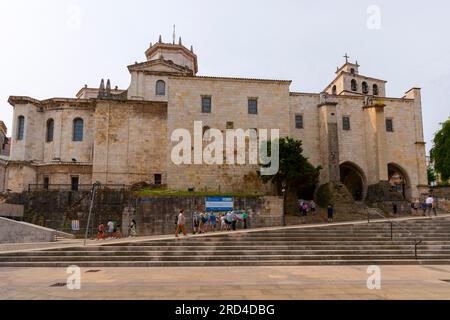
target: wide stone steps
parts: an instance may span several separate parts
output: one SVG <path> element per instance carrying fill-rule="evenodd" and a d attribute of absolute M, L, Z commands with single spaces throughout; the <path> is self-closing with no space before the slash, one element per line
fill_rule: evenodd
<path fill-rule="evenodd" d="M 9 253 L 0 254 L 0 267 L 65 267 L 72 265 L 89 268 L 110 267 L 181 267 L 220 266 L 288 266 L 317 265 L 406 265 L 429 264 L 433 265 L 450 264 L 450 219 L 425 219 L 400 222 L 409 232 L 395 225 L 393 229 L 393 241 L 391 237 L 391 225 L 384 222 L 364 224 L 279 229 L 236 233 L 224 232 L 186 238 L 125 243 L 109 243 L 103 240 L 96 246 L 62 248 L 50 250 Z M 415 244 L 418 239 L 424 241 L 417 248 L 417 260 L 415 254 Z"/>
<path fill-rule="evenodd" d="M 111 262 L 107 261 L 81 262 L 77 260 L 64 262 L 1 262 L 0 267 L 19 268 L 26 268 L 30 267 L 43 268 L 67 268 L 68 266 L 75 265 L 81 268 L 138 268 L 143 267 L 147 268 L 154 267 L 236 267 L 275 266 L 305 266 L 348 265 L 450 265 L 450 259 L 442 260 L 418 260 L 412 258 L 408 259 L 377 260 L 375 259 L 365 260 L 278 260 L 256 261 L 236 261 L 232 260 L 226 261 L 196 261 L 164 262 L 157 261 L 149 262 Z"/>

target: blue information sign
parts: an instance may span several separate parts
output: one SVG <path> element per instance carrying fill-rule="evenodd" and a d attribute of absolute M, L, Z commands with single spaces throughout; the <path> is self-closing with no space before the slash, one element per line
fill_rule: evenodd
<path fill-rule="evenodd" d="M 221 212 L 229 211 L 233 211 L 234 209 L 234 199 L 231 197 L 208 197 L 205 199 L 206 207 L 206 211 Z"/>

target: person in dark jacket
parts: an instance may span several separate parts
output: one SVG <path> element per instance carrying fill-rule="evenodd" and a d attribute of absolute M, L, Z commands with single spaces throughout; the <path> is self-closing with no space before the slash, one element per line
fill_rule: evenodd
<path fill-rule="evenodd" d="M 328 223 L 333 223 L 334 219 L 334 207 L 331 205 L 329 205 L 328 208 L 327 213 L 328 211 Z"/>

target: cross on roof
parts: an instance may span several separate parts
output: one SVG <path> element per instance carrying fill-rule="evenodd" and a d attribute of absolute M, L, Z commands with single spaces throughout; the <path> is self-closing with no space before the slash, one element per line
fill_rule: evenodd
<path fill-rule="evenodd" d="M 350 58 L 347 53 L 344 55 L 345 60 L 346 58 L 346 63 L 348 63 L 348 59 Z"/>

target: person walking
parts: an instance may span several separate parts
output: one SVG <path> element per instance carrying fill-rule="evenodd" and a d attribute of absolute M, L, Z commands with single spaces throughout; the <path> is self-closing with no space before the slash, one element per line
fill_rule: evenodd
<path fill-rule="evenodd" d="M 414 212 L 413 214 L 417 215 L 419 214 L 418 211 L 420 208 L 420 200 L 417 198 L 415 202 L 413 204 L 413 212 Z"/>
<path fill-rule="evenodd" d="M 185 221 L 184 210 L 182 209 L 179 214 L 178 217 L 177 224 L 177 228 L 176 233 L 175 235 L 177 239 L 181 230 L 184 236 L 187 236 L 187 233 L 185 227 Z"/>
<path fill-rule="evenodd" d="M 426 200 L 427 212 L 428 216 L 432 217 L 431 216 L 431 213 L 433 209 L 434 200 L 432 196 L 430 194 Z"/>
<path fill-rule="evenodd" d="M 135 220 L 133 219 L 130 224 L 129 229 L 129 236 L 132 237 L 137 237 L 137 224 Z"/>
<path fill-rule="evenodd" d="M 102 223 L 101 222 L 98 228 L 97 240 L 104 240 L 105 238 L 105 225 Z"/>
<path fill-rule="evenodd" d="M 216 231 L 217 222 L 217 218 L 214 212 L 212 212 L 209 217 L 210 232 L 211 231 Z"/>
<path fill-rule="evenodd" d="M 328 208 L 328 223 L 333 223 L 334 219 L 334 209 L 332 205 L 329 205 Z"/>
<path fill-rule="evenodd" d="M 310 209 L 313 215 L 314 214 L 316 213 L 316 205 L 314 201 L 315 200 L 311 200 L 310 205 Z"/>
<path fill-rule="evenodd" d="M 110 220 L 109 220 L 107 224 L 108 232 L 108 239 L 113 237 L 114 231 L 114 222 Z"/>
<path fill-rule="evenodd" d="M 248 217 L 248 213 L 247 210 L 244 209 L 242 216 L 243 220 L 244 228 L 245 231 L 248 227 L 247 221 Z"/>
<path fill-rule="evenodd" d="M 421 204 L 422 214 L 424 216 L 426 216 L 427 206 L 426 202 L 422 202 Z"/>
<path fill-rule="evenodd" d="M 435 198 L 431 196 L 432 200 L 432 210 L 435 216 L 437 216 L 437 202 Z"/>
<path fill-rule="evenodd" d="M 200 226 L 201 217 L 199 213 L 197 212 L 195 212 L 193 216 L 193 234 L 201 233 Z"/>

